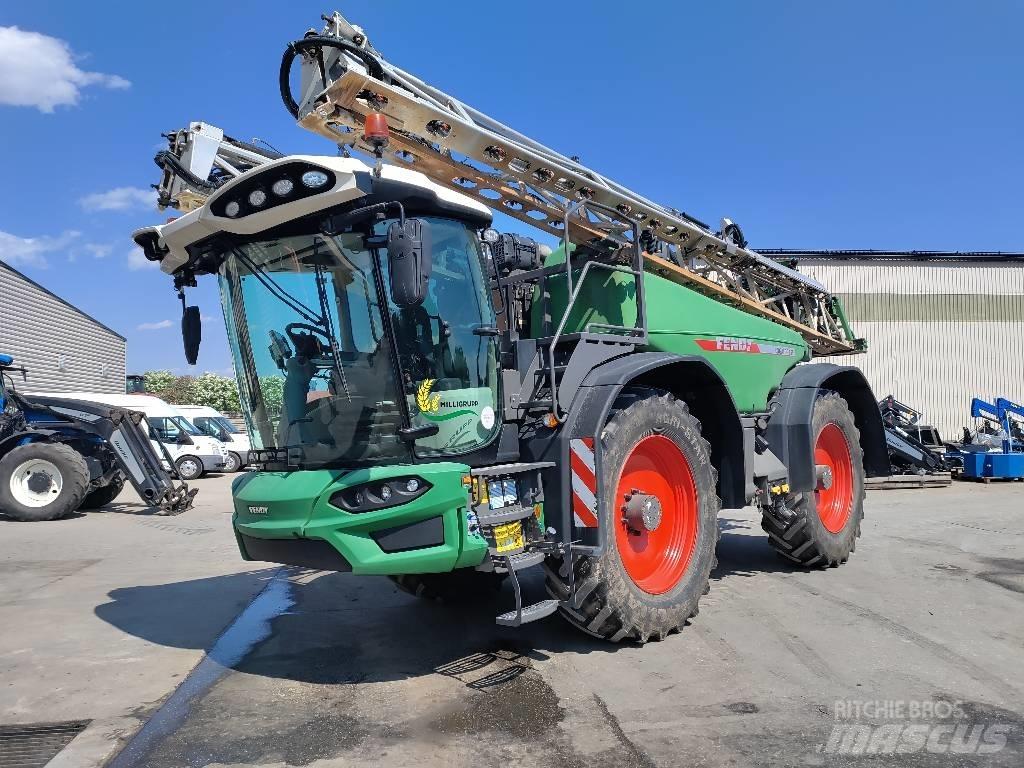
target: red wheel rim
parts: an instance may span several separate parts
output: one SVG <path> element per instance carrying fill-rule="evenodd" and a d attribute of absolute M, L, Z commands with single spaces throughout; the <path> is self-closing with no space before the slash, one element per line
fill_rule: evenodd
<path fill-rule="evenodd" d="M 815 492 L 815 498 L 817 511 L 823 525 L 829 532 L 836 534 L 843 530 L 850 517 L 853 503 L 853 471 L 851 451 L 846 436 L 840 427 L 834 423 L 828 423 L 821 429 L 815 444 L 815 464 L 827 466 L 831 470 L 832 482 L 829 488 L 818 487 Z"/>
<path fill-rule="evenodd" d="M 696 545 L 698 510 L 698 499 L 693 475 L 686 457 L 673 441 L 661 435 L 651 435 L 640 440 L 625 460 L 616 488 L 616 545 L 624 568 L 637 587 L 650 594 L 662 594 L 671 590 L 679 582 L 686 570 Z M 626 498 L 635 490 L 656 497 L 661 505 L 661 521 L 653 531 L 632 532 L 622 518 L 621 510 Z"/>

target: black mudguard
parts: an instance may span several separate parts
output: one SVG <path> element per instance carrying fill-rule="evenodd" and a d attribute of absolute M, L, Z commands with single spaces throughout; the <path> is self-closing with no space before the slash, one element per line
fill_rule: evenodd
<path fill-rule="evenodd" d="M 859 368 L 822 363 L 800 365 L 790 371 L 782 381 L 774 399 L 775 403 L 765 436 L 771 450 L 788 469 L 790 490 L 799 493 L 811 491 L 816 485 L 811 424 L 814 404 L 821 391 L 834 391 L 844 398 L 853 414 L 859 432 L 866 477 L 888 476 L 891 472 L 883 424 L 875 396 Z"/>

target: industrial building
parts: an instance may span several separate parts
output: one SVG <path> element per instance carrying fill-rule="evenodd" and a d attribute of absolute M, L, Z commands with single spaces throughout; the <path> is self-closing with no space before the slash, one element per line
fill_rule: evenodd
<path fill-rule="evenodd" d="M 855 333 L 868 341 L 868 353 L 830 360 L 862 367 L 878 398 L 891 394 L 925 414 L 925 420 L 939 428 L 944 439 L 960 440 L 963 426 L 971 425 L 970 406 L 972 396 L 992 400 L 999 396 L 1024 403 L 1024 253 L 996 253 L 762 250 L 765 255 L 797 262 L 800 271 L 818 280 L 842 300 Z"/>
<path fill-rule="evenodd" d="M 18 390 L 28 393 L 38 392 L 87 391 L 102 393 L 124 393 L 125 384 L 126 348 L 125 338 L 7 264 L 0 262 L 0 352 L 12 355 L 16 364 L 29 370 L 27 381 L 16 377 L 14 383 Z"/>

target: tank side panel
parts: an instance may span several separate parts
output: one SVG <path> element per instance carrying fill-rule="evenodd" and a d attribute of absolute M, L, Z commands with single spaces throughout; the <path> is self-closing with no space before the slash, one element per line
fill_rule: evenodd
<path fill-rule="evenodd" d="M 727 384 L 740 412 L 751 412 L 765 409 L 769 395 L 789 370 L 809 357 L 807 344 L 798 333 L 765 319 L 747 313 L 651 273 L 644 276 L 649 334 L 648 349 L 682 355 L 698 355 L 707 359 Z M 630 275 L 591 270 L 581 289 L 564 331 L 602 330 L 601 325 L 633 325 L 636 317 L 635 284 Z M 564 279 L 557 277 L 549 280 L 551 314 L 557 321 L 565 304 L 567 292 Z M 539 298 L 536 294 L 531 316 L 531 334 L 542 336 Z M 561 261 L 561 251 L 556 251 L 548 261 L 549 265 Z"/>

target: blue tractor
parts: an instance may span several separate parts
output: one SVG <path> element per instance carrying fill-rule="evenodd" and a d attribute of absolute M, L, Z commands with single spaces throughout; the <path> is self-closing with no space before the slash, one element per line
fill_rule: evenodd
<path fill-rule="evenodd" d="M 120 493 L 126 481 L 131 483 L 142 499 L 157 509 L 157 514 L 179 514 L 191 506 L 195 491 L 176 481 L 150 443 L 141 413 L 96 403 L 57 397 L 28 398 L 15 391 L 12 373 L 27 377 L 24 367 L 15 367 L 12 356 L 0 353 L 0 515 L 19 521 L 53 520 L 82 509 L 94 509 L 109 503 Z"/>

